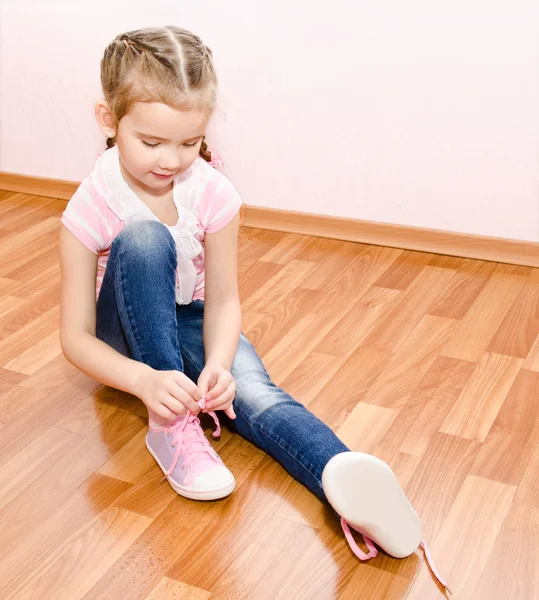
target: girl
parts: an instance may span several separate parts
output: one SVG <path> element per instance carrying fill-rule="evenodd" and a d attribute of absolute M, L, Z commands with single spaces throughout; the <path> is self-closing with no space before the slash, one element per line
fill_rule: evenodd
<path fill-rule="evenodd" d="M 388 466 L 374 457 L 352 452 L 322 422 L 272 382 L 252 345 L 240 331 L 241 316 L 237 284 L 237 244 L 241 199 L 231 183 L 214 168 L 203 136 L 215 108 L 217 83 L 210 49 L 196 35 L 176 27 L 136 30 L 118 36 L 106 49 L 100 66 L 104 98 L 95 107 L 96 120 L 107 139 L 107 150 L 99 157 L 91 174 L 83 181 L 62 215 L 61 244 L 62 287 L 61 304 L 61 340 L 63 352 L 70 362 L 98 381 L 140 397 L 149 410 L 149 427 L 146 446 L 177 494 L 200 501 L 222 498 L 234 491 L 234 478 L 205 437 L 196 414 L 206 410 L 220 427 L 215 411 L 224 411 L 240 435 L 263 449 L 320 499 L 329 501 L 342 518 L 343 527 L 360 558 L 367 558 L 377 553 L 369 540 L 370 555 L 363 555 L 351 539 L 347 523 L 372 538 L 393 556 L 404 557 L 415 551 L 421 539 L 421 523 Z"/>

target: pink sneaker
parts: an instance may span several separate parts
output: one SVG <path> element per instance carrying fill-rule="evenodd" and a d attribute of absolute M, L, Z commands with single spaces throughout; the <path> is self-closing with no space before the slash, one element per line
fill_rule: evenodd
<path fill-rule="evenodd" d="M 200 422 L 195 414 L 188 412 L 186 416 L 180 417 L 168 426 L 156 427 L 150 424 L 146 440 L 147 448 L 165 475 L 163 481 L 167 479 L 172 488 L 179 494 L 185 497 L 196 500 L 213 500 L 223 498 L 232 493 L 235 487 L 235 480 L 233 475 L 224 464 L 205 436 L 200 426 Z M 219 422 L 214 412 L 209 412 L 216 424 L 216 430 L 213 435 L 217 438 L 220 434 Z M 202 399 L 199 404 L 204 409 L 205 403 Z"/>

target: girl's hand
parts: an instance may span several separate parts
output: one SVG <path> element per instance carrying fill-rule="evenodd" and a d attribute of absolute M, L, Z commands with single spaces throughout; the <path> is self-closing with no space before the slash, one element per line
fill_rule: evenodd
<path fill-rule="evenodd" d="M 208 363 L 202 371 L 198 380 L 198 387 L 201 394 L 206 396 L 206 409 L 213 411 L 222 409 L 229 418 L 235 419 L 236 417 L 232 404 L 235 396 L 236 386 L 234 379 L 229 371 L 220 365 Z"/>
<path fill-rule="evenodd" d="M 142 400 L 149 410 L 172 422 L 177 416 L 185 415 L 188 410 L 196 414 L 201 410 L 197 403 L 202 398 L 201 394 L 194 382 L 181 372 L 177 371 L 159 371 L 148 367 L 138 383 L 136 395 Z"/>

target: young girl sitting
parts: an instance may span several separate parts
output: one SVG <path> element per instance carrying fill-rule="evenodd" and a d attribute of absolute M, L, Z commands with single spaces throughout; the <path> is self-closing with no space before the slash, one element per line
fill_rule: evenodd
<path fill-rule="evenodd" d="M 139 397 L 149 409 L 149 429 L 145 444 L 176 493 L 195 500 L 211 500 L 228 496 L 235 488 L 234 478 L 205 437 L 196 414 L 208 411 L 220 429 L 215 410 L 225 411 L 238 433 L 267 452 L 322 501 L 328 500 L 342 518 L 343 528 L 361 559 L 377 554 L 369 540 L 370 555 L 362 555 L 349 534 L 348 523 L 394 556 L 403 557 L 415 551 L 421 540 L 421 523 L 387 464 L 373 457 L 350 451 L 325 424 L 272 382 L 256 352 L 241 331 L 241 317 L 237 281 L 237 245 L 241 199 L 230 181 L 214 168 L 203 136 L 216 106 L 217 82 L 210 49 L 194 34 L 176 27 L 136 30 L 118 36 L 106 49 L 100 66 L 104 99 L 96 104 L 95 115 L 108 147 L 71 199 L 62 218 L 61 243 L 62 288 L 61 305 L 61 343 L 67 359 L 96 380 Z"/>

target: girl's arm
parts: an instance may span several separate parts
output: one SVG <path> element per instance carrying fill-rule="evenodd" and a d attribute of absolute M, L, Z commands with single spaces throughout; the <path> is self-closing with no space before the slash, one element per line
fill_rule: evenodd
<path fill-rule="evenodd" d="M 150 367 L 125 357 L 100 340 L 96 338 L 96 309 L 95 286 L 97 267 L 97 256 L 85 247 L 63 224 L 60 232 L 61 290 L 61 308 L 60 329 L 61 345 L 65 356 L 72 364 L 91 377 L 104 384 L 136 395 L 139 381 Z"/>
<path fill-rule="evenodd" d="M 97 256 L 84 246 L 63 224 L 60 231 L 61 290 L 61 308 L 60 331 L 62 350 L 68 361 L 91 377 L 104 384 L 137 396 L 144 402 L 152 414 L 170 420 L 185 412 L 185 405 L 191 410 L 199 410 L 194 400 L 201 397 L 194 383 L 181 373 L 173 371 L 156 371 L 147 365 L 124 356 L 96 337 L 96 310 L 95 287 L 97 267 Z M 184 392 L 190 395 L 187 399 Z"/>
<path fill-rule="evenodd" d="M 238 345 L 241 328 L 241 313 L 237 277 L 237 248 L 240 218 L 238 213 L 231 222 L 219 231 L 205 236 L 205 300 L 203 333 L 206 362 L 206 366 L 218 366 L 230 371 Z"/>

